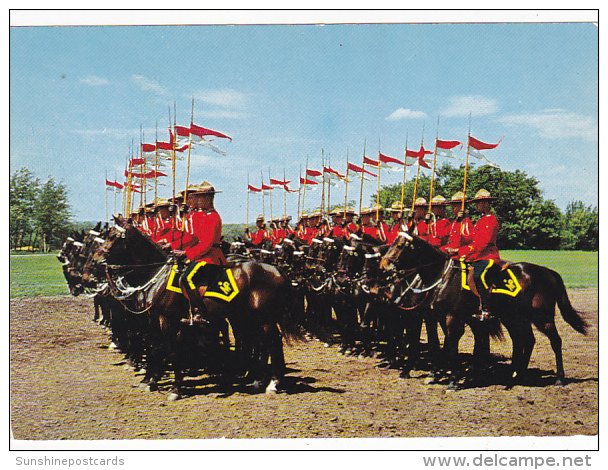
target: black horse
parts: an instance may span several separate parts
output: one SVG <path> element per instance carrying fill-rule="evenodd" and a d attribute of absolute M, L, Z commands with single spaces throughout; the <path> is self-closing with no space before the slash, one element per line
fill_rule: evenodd
<path fill-rule="evenodd" d="M 527 370 L 535 340 L 532 329 L 532 324 L 549 338 L 556 360 L 556 384 L 563 385 L 565 378 L 562 356 L 562 342 L 555 325 L 555 307 L 557 303 L 565 321 L 582 335 L 587 333 L 587 324 L 580 314 L 571 305 L 561 276 L 551 269 L 530 263 L 522 262 L 508 264 L 505 269 L 494 273 L 486 279 L 490 289 L 490 309 L 508 331 L 513 343 L 511 384 Z M 426 275 L 430 280 L 435 279 L 434 288 L 430 290 L 432 310 L 445 316 L 446 336 L 444 342 L 444 350 L 450 359 L 457 353 L 458 342 L 464 331 L 465 321 L 472 327 L 487 324 L 487 322 L 471 321 L 473 313 L 478 310 L 479 300 L 471 291 L 463 288 L 463 274 L 460 264 L 448 258 L 446 254 L 417 237 L 401 232 L 381 261 L 380 267 L 386 271 L 397 273 L 399 277 L 410 277 L 414 274 Z M 489 351 L 489 345 L 482 341 L 481 352 Z M 476 335 L 476 349 L 478 337 L 485 341 L 487 335 Z"/>
<path fill-rule="evenodd" d="M 141 314 L 146 313 L 150 320 L 149 341 L 151 348 L 148 359 L 153 365 L 153 369 L 158 373 L 165 361 L 172 363 L 175 376 L 174 393 L 179 398 L 184 365 L 183 346 L 179 341 L 193 325 L 189 324 L 189 303 L 179 287 L 180 264 L 147 236 L 131 225 L 114 228 L 115 232 L 97 254 L 97 266 L 104 266 L 116 297 L 131 311 Z M 295 316 L 289 314 L 290 300 L 288 282 L 275 267 L 249 261 L 230 267 L 237 293 L 229 302 L 217 297 L 205 296 L 203 300 L 210 324 L 200 326 L 206 328 L 224 324 L 229 321 L 236 341 L 241 345 L 246 368 L 253 378 L 261 379 L 263 375 L 268 382 L 267 392 L 274 391 L 285 370 L 282 341 L 279 329 L 289 338 L 300 339 Z M 266 370 L 269 357 L 272 369 L 269 374 Z M 150 372 L 149 380 L 155 381 L 154 372 Z M 89 274 L 95 277 L 95 268 L 91 267 Z"/>

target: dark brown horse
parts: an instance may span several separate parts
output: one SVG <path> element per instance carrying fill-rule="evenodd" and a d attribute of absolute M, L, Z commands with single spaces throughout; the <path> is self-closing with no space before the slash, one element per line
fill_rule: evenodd
<path fill-rule="evenodd" d="M 178 263 L 147 236 L 131 225 L 123 227 L 114 227 L 115 232 L 97 254 L 97 267 L 104 266 L 115 296 L 127 309 L 135 314 L 147 314 L 150 320 L 149 342 L 151 349 L 148 362 L 152 361 L 157 372 L 166 357 L 173 364 L 175 376 L 174 394 L 179 397 L 183 364 L 180 357 L 180 341 L 194 325 L 189 324 L 189 303 L 179 287 L 178 281 L 181 269 Z M 258 379 L 265 372 L 269 357 L 271 368 L 268 392 L 274 391 L 285 370 L 281 332 L 289 338 L 300 338 L 299 329 L 289 311 L 290 292 L 289 283 L 274 266 L 248 261 L 231 267 L 231 275 L 237 291 L 230 301 L 217 297 L 206 296 L 203 300 L 208 319 L 212 327 L 229 321 L 236 341 L 242 345 L 243 359 L 248 362 L 245 367 L 254 378 Z M 84 276 L 94 278 L 100 274 L 92 267 Z M 152 372 L 149 380 L 155 380 Z"/>
<path fill-rule="evenodd" d="M 535 264 L 521 262 L 507 265 L 510 272 L 504 271 L 496 272 L 486 279 L 491 291 L 490 308 L 493 314 L 498 317 L 509 333 L 513 344 L 511 383 L 522 376 L 527 369 L 535 341 L 531 324 L 548 337 L 556 358 L 556 384 L 563 384 L 565 377 L 562 356 L 562 342 L 555 325 L 555 308 L 557 304 L 565 321 L 581 334 L 586 334 L 587 324 L 580 314 L 571 306 L 562 278 L 557 272 Z M 457 351 L 458 341 L 463 334 L 465 321 L 478 309 L 479 301 L 470 291 L 463 289 L 461 268 L 440 251 L 417 237 L 401 232 L 381 261 L 381 269 L 397 272 L 404 276 L 422 272 L 424 268 L 436 270 L 436 286 L 433 290 L 432 308 L 445 315 L 446 331 L 444 349 L 452 358 Z M 509 288 L 505 288 L 505 279 Z"/>

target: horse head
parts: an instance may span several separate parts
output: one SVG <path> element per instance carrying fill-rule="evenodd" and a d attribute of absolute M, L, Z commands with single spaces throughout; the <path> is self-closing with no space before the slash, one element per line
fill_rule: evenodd
<path fill-rule="evenodd" d="M 401 231 L 389 247 L 387 251 L 382 258 L 379 265 L 380 270 L 385 271 L 394 271 L 401 260 L 406 250 L 411 247 L 415 238 L 405 231 Z"/>

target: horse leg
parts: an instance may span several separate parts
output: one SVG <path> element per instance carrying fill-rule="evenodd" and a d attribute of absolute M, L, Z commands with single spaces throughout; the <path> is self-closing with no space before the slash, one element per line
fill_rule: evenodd
<path fill-rule="evenodd" d="M 545 334 L 549 339 L 556 358 L 556 385 L 560 386 L 565 384 L 565 374 L 562 355 L 562 341 L 553 320 L 544 323 L 540 322 L 534 324 L 540 331 Z"/>
<path fill-rule="evenodd" d="M 427 343 L 428 351 L 431 356 L 435 356 L 439 353 L 440 347 L 440 343 L 438 333 L 438 321 L 434 316 L 434 312 L 432 311 L 425 314 L 423 318 L 425 323 L 427 338 Z"/>
<path fill-rule="evenodd" d="M 446 334 L 442 351 L 442 356 L 439 362 L 443 375 L 450 377 L 450 387 L 454 387 L 457 379 L 457 375 L 454 369 L 457 365 L 458 353 L 458 348 L 459 342 L 464 333 L 464 323 L 454 315 L 446 315 Z"/>
<path fill-rule="evenodd" d="M 285 362 L 282 337 L 275 323 L 274 325 L 269 325 L 267 331 L 265 328 L 265 337 L 268 341 L 268 347 L 270 355 L 271 373 L 270 381 L 266 389 L 266 394 L 271 394 L 276 393 L 281 380 L 284 377 L 286 368 Z"/>

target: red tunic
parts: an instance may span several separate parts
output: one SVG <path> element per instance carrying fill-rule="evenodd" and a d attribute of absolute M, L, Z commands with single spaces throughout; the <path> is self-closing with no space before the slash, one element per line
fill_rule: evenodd
<path fill-rule="evenodd" d="M 365 224 L 362 228 L 363 233 L 364 233 L 373 237 L 377 239 L 379 239 L 379 233 L 378 228 L 373 225 L 365 226 Z"/>
<path fill-rule="evenodd" d="M 264 229 L 260 229 L 253 235 L 252 239 L 252 243 L 257 246 L 262 244 L 264 240 L 266 240 L 270 239 L 268 232 Z"/>
<path fill-rule="evenodd" d="M 387 244 L 392 244 L 392 243 L 396 238 L 399 233 L 400 232 L 404 230 L 404 226 L 403 226 L 402 222 L 398 221 L 400 222 L 395 223 L 390 230 L 387 236 Z"/>
<path fill-rule="evenodd" d="M 440 247 L 444 245 L 448 242 L 451 228 L 451 224 L 447 218 L 443 218 L 445 219 L 440 219 L 431 224 L 429 228 L 428 242 L 433 246 Z"/>
<path fill-rule="evenodd" d="M 425 221 L 421 219 L 414 219 L 409 224 L 408 228 L 411 234 L 415 235 L 424 240 L 427 240 L 428 236 L 428 227 Z"/>
<path fill-rule="evenodd" d="M 465 260 L 471 262 L 482 260 L 489 260 L 500 261 L 499 252 L 496 243 L 499 230 L 499 225 L 496 217 L 492 214 L 487 214 L 480 218 L 475 225 L 473 232 L 473 240 L 469 245 L 461 246 L 458 250 L 458 255 Z"/>
<path fill-rule="evenodd" d="M 347 228 L 338 225 L 334 225 L 331 229 L 328 235 L 329 237 L 336 238 L 341 237 L 348 238 L 349 234 Z"/>
<path fill-rule="evenodd" d="M 188 230 L 184 235 L 184 243 L 186 255 L 190 260 L 205 261 L 211 264 L 223 265 L 227 263 L 220 246 L 221 242 L 222 222 L 218 213 L 213 209 L 206 211 L 196 211 L 192 212 L 189 218 Z M 186 240 L 188 235 L 191 236 Z"/>
<path fill-rule="evenodd" d="M 155 220 L 155 229 L 152 237 L 155 242 L 166 242 L 167 240 L 165 237 L 170 233 L 172 226 L 171 218 L 167 219 L 163 219 L 158 216 Z"/>
<path fill-rule="evenodd" d="M 284 239 L 286 237 L 286 233 L 284 229 L 280 228 L 276 229 L 272 229 L 272 241 L 273 245 L 277 245 L 281 243 Z"/>

